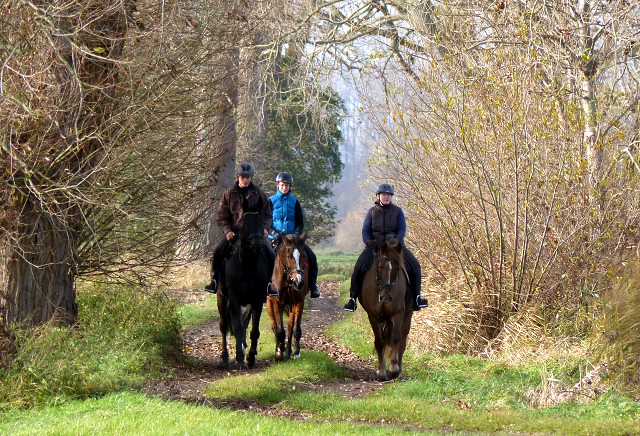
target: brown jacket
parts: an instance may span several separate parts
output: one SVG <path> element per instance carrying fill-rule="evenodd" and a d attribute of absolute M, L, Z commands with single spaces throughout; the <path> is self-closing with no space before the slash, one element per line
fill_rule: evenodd
<path fill-rule="evenodd" d="M 243 197 L 242 192 L 237 180 L 224 194 L 221 200 L 218 211 L 217 222 L 220 229 L 226 234 L 231 231 L 238 233 L 242 226 L 243 206 Z M 265 193 L 259 188 L 251 182 L 247 189 L 246 197 L 250 206 L 257 206 L 259 198 L 263 199 L 262 215 L 264 220 L 265 229 L 270 229 L 272 222 L 272 213 L 270 203 Z"/>

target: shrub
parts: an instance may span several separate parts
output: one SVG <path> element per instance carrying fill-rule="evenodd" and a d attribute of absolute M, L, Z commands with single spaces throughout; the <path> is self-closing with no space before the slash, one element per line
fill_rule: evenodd
<path fill-rule="evenodd" d="M 46 325 L 31 329 L 13 325 L 12 331 L 15 336 L 15 356 L 11 366 L 7 368 L 0 384 L 0 409 L 7 407 L 30 407 L 39 403 L 54 402 L 66 397 L 79 398 L 98 395 L 117 390 L 139 385 L 143 378 L 158 368 L 166 352 L 175 349 L 179 336 L 179 320 L 176 304 L 161 293 L 148 293 L 130 288 L 101 286 L 97 285 L 78 293 L 79 318 L 77 324 L 70 328 Z"/>

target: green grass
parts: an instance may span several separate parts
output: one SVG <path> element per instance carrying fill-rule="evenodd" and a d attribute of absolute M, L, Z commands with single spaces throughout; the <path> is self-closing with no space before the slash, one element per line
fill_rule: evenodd
<path fill-rule="evenodd" d="M 341 251 L 331 250 L 324 250 L 322 251 L 316 252 L 319 268 L 319 280 L 332 280 L 330 281 L 344 280 L 350 277 L 359 254 L 360 253 L 349 253 Z"/>
<path fill-rule="evenodd" d="M 179 324 L 175 302 L 165 297 L 163 293 L 142 292 L 129 288 L 118 288 L 103 286 L 94 286 L 78 293 L 79 314 L 77 328 L 65 328 L 45 326 L 33 330 L 14 327 L 17 348 L 12 368 L 0 368 L 0 411 L 15 407 L 28 408 L 44 404 L 59 403 L 72 399 L 100 395 L 122 389 L 139 387 L 145 378 L 158 372 L 165 360 L 167 354 L 175 349 L 178 340 Z"/>
<path fill-rule="evenodd" d="M 326 354 L 310 351 L 303 351 L 302 358 L 290 360 L 271 366 L 261 374 L 241 375 L 222 379 L 210 385 L 206 391 L 207 395 L 218 398 L 253 398 L 265 403 L 276 403 L 284 400 L 298 387 L 321 380 L 325 382 L 331 382 L 343 377 L 343 373 Z"/>
<path fill-rule="evenodd" d="M 384 435 L 411 434 L 409 432 L 391 428 L 380 428 L 368 425 L 336 422 L 316 423 L 265 417 L 258 414 L 190 405 L 180 402 L 150 398 L 138 393 L 130 392 L 123 392 L 105 396 L 101 398 L 70 402 L 62 406 L 47 407 L 39 410 L 22 411 L 14 410 L 4 416 L 0 424 L 0 434 L 16 436 L 29 435 L 45 436 L 88 435 L 151 435 L 155 436 L 174 435 L 285 435 Z"/>
<path fill-rule="evenodd" d="M 213 317 L 217 317 L 218 315 L 216 297 L 212 294 L 210 294 L 203 303 L 187 305 L 181 306 L 179 310 L 182 327 L 186 329 L 195 327 L 209 321 Z"/>
<path fill-rule="evenodd" d="M 540 384 L 540 372 L 538 368 L 513 367 L 467 356 L 455 355 L 447 357 L 423 356 L 406 367 L 403 379 L 390 383 L 363 398 L 346 398 L 330 389 L 320 394 L 308 389 L 310 382 L 330 386 L 343 375 L 328 357 L 320 353 L 306 352 L 301 359 L 272 365 L 268 370 L 260 374 L 233 376 L 213 383 L 206 391 L 207 395 L 223 399 L 252 399 L 313 415 L 315 419 L 334 421 L 349 420 L 379 422 L 383 419 L 386 424 L 415 430 L 444 429 L 457 432 L 508 432 L 573 434 L 577 435 L 598 434 L 634 434 L 640 432 L 640 404 L 612 394 L 605 395 L 592 404 L 565 403 L 554 407 L 536 409 L 528 406 L 524 393 Z"/>
<path fill-rule="evenodd" d="M 529 393 L 539 389 L 549 374 L 570 383 L 576 380 L 580 361 L 513 365 L 461 355 L 440 356 L 410 352 L 405 353 L 403 377 L 363 397 L 345 398 L 339 389 L 346 376 L 330 357 L 322 353 L 302 350 L 302 358 L 273 364 L 263 372 L 230 376 L 212 383 L 205 391 L 208 396 L 223 399 L 248 399 L 292 411 L 304 419 L 292 420 L 150 398 L 137 392 L 145 377 L 156 374 L 169 350 L 176 345 L 177 325 L 199 325 L 217 315 L 214 296 L 200 304 L 179 308 L 161 295 L 141 293 L 134 290 L 99 287 L 85 291 L 79 297 L 81 315 L 79 329 L 45 328 L 33 332 L 17 330 L 19 348 L 14 368 L 0 372 L 0 434 L 33 435 L 134 434 L 138 435 L 209 434 L 320 434 L 414 434 L 421 431 L 454 434 L 498 433 L 583 435 L 592 434 L 640 434 L 640 404 L 614 391 L 606 392 L 593 402 L 584 404 L 569 402 L 546 408 L 532 408 Z M 365 360 L 363 371 L 374 371 L 372 335 L 364 310 L 359 310 L 326 330 L 327 336 L 353 350 Z M 258 359 L 273 359 L 275 346 L 268 315 L 263 311 Z M 346 300 L 347 282 L 341 285 L 340 305 Z"/>

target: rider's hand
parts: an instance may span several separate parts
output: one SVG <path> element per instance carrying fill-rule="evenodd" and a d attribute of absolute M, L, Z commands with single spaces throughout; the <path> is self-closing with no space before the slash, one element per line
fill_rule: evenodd
<path fill-rule="evenodd" d="M 230 241 L 236 236 L 234 232 L 232 231 L 231 231 L 226 234 L 226 238 L 229 242 Z"/>
<path fill-rule="evenodd" d="M 264 237 L 267 238 L 269 234 L 269 232 L 265 227 L 264 232 Z"/>

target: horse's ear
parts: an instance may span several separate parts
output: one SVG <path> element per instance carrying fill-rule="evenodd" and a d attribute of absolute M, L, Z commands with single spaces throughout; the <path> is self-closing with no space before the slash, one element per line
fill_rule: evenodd
<path fill-rule="evenodd" d="M 307 233 L 305 231 L 305 234 L 304 232 L 300 238 L 301 242 L 305 242 L 307 237 Z"/>
<path fill-rule="evenodd" d="M 290 235 L 285 235 L 287 234 L 283 235 L 283 239 L 288 243 L 291 243 L 292 241 L 292 239 L 288 236 L 292 236 Z"/>
<path fill-rule="evenodd" d="M 248 201 L 246 197 L 243 197 L 242 205 L 244 213 L 245 212 L 247 212 L 249 207 Z"/>
<path fill-rule="evenodd" d="M 261 211 L 263 208 L 264 204 L 262 196 L 260 196 L 257 205 L 257 209 Z"/>
<path fill-rule="evenodd" d="M 403 245 L 401 243 L 397 243 L 395 248 L 398 253 L 402 253 L 403 249 Z"/>

